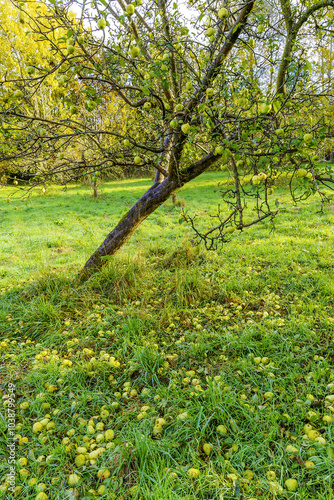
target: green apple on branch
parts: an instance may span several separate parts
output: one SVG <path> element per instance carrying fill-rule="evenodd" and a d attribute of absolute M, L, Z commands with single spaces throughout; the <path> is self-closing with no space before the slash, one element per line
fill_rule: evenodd
<path fill-rule="evenodd" d="M 103 30 L 105 29 L 106 25 L 106 20 L 102 18 L 97 21 L 97 25 L 98 29 Z"/>

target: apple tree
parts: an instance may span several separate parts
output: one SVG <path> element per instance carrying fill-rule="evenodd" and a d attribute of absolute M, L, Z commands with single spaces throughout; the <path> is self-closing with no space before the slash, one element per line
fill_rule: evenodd
<path fill-rule="evenodd" d="M 227 172 L 227 180 L 222 188 L 222 196 L 226 209 L 220 207 L 213 226 L 203 232 L 197 228 L 194 218 L 184 212 L 183 219 L 191 224 L 199 241 L 203 240 L 208 249 L 229 241 L 232 232 L 245 230 L 249 226 L 274 217 L 278 210 L 274 192 L 278 179 L 286 177 L 294 200 L 301 200 L 316 192 L 324 204 L 334 181 L 330 163 L 318 161 L 321 148 L 333 140 L 333 128 L 326 109 L 333 104 L 332 79 L 317 70 L 320 43 L 332 40 L 334 0 L 215 0 L 209 3 L 201 0 L 189 0 L 188 5 L 167 0 L 136 0 L 132 1 L 91 0 L 34 0 L 39 8 L 34 17 L 29 12 L 29 2 L 10 1 L 24 33 L 39 41 L 52 57 L 52 66 L 41 63 L 32 74 L 27 70 L 12 78 L 2 67 L 1 88 L 10 88 L 11 95 L 1 101 L 0 114 L 3 127 L 19 130 L 12 140 L 9 154 L 1 153 L 0 160 L 31 163 L 34 182 L 47 178 L 54 182 L 66 183 L 75 177 L 108 169 L 117 172 L 130 167 L 151 168 L 155 171 L 154 182 L 106 237 L 104 241 L 86 262 L 83 272 L 85 277 L 98 268 L 126 242 L 142 222 L 181 187 L 214 166 Z M 48 118 L 31 105 L 33 97 L 41 94 L 50 74 L 57 82 L 57 104 Z M 68 152 L 75 144 L 80 146 L 81 155 L 73 159 Z"/>

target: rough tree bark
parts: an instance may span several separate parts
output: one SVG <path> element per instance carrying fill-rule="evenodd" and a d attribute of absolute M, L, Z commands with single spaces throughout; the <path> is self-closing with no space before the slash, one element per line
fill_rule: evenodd
<path fill-rule="evenodd" d="M 197 162 L 191 165 L 178 176 L 171 180 L 167 178 L 161 182 L 156 182 L 152 185 L 119 222 L 115 228 L 110 232 L 102 244 L 91 256 L 86 263 L 80 275 L 80 279 L 86 279 L 97 270 L 101 268 L 105 262 L 104 257 L 114 255 L 129 239 L 143 221 L 168 199 L 176 190 L 197 177 L 215 163 L 217 162 L 220 157 L 212 152 L 207 155 Z"/>

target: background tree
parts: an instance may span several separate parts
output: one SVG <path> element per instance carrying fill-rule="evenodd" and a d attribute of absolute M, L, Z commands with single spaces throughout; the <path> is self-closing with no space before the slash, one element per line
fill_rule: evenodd
<path fill-rule="evenodd" d="M 192 2 L 189 11 L 165 0 L 124 2 L 103 0 L 76 3 L 76 13 L 71 12 L 72 2 L 38 2 L 34 17 L 24 4 L 11 1 L 26 29 L 52 56 L 52 68 L 42 63 L 35 75 L 2 76 L 2 87 L 11 89 L 12 95 L 2 103 L 1 114 L 4 126 L 20 131 L 10 142 L 10 154 L 3 154 L 0 160 L 23 161 L 34 164 L 33 179 L 67 182 L 75 176 L 110 169 L 117 170 L 133 166 L 153 168 L 156 173 L 154 183 L 120 221 L 85 264 L 84 276 L 103 265 L 103 257 L 113 255 L 130 237 L 142 221 L 181 187 L 215 164 L 229 171 L 230 178 L 222 189 L 222 197 L 230 209 L 218 212 L 215 224 L 204 233 L 198 230 L 192 217 L 185 213 L 183 218 L 192 225 L 198 238 L 210 249 L 228 241 L 230 234 L 277 215 L 277 203 L 273 194 L 277 178 L 288 177 L 291 194 L 296 201 L 317 192 L 324 203 L 328 197 L 325 190 L 333 184 L 331 165 L 317 160 L 319 152 L 332 137 L 330 125 L 325 118 L 325 111 L 333 99 L 328 80 L 314 70 L 321 31 L 321 40 L 331 40 L 334 0 L 316 2 L 281 0 L 254 1 Z M 41 95 L 50 76 L 58 82 L 58 106 L 51 117 L 45 118 L 32 106 L 34 95 Z M 73 145 L 81 150 L 81 156 L 74 158 L 67 153 Z"/>

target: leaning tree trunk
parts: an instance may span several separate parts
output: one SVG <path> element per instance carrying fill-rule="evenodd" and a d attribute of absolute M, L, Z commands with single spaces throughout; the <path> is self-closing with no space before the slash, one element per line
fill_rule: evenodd
<path fill-rule="evenodd" d="M 179 186 L 177 182 L 166 179 L 160 183 L 154 183 L 119 222 L 113 230 L 108 235 L 102 244 L 91 256 L 86 263 L 80 275 L 81 279 L 86 279 L 95 271 L 103 266 L 103 257 L 111 256 L 117 252 L 128 240 L 143 221 L 163 203 L 168 199 Z"/>
<path fill-rule="evenodd" d="M 90 275 L 101 268 L 106 261 L 103 257 L 112 256 L 125 244 L 143 221 L 161 205 L 175 192 L 185 184 L 194 179 L 218 161 L 221 155 L 210 152 L 209 154 L 192 164 L 176 177 L 167 178 L 161 182 L 157 181 L 152 185 L 119 222 L 115 228 L 110 232 L 100 247 L 89 258 L 80 274 L 79 278 L 82 280 L 88 279 Z"/>

